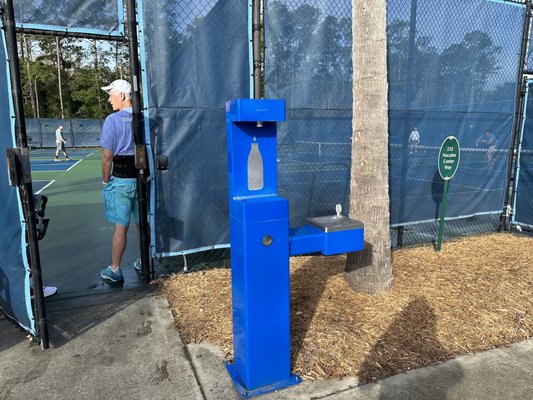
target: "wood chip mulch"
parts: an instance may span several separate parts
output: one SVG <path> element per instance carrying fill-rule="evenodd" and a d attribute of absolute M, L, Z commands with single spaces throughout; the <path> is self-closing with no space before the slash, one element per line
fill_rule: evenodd
<path fill-rule="evenodd" d="M 308 256 L 291 258 L 291 344 L 293 372 L 308 380 L 357 376 L 363 384 L 405 371 L 437 363 L 453 357 L 507 345 L 533 337 L 533 238 L 506 234 L 492 234 L 446 242 L 439 253 L 429 246 L 396 250 L 393 254 L 394 283 L 390 290 L 380 295 L 357 294 L 348 287 L 343 275 L 345 256 Z M 208 341 L 217 345 L 226 353 L 228 359 L 232 358 L 231 281 L 229 267 L 176 275 L 159 282 L 170 304 L 177 327 L 185 343 Z"/>

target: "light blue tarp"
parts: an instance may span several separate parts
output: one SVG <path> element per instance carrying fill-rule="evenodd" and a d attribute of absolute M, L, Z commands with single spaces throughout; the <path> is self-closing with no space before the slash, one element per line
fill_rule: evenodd
<path fill-rule="evenodd" d="M 442 195 L 442 181 L 436 176 L 438 148 L 448 135 L 457 136 L 463 149 L 463 158 L 458 173 L 450 185 L 447 216 L 452 217 L 500 213 L 503 204 L 508 152 L 512 130 L 514 103 L 524 8 L 485 0 L 461 1 L 418 0 L 416 14 L 411 16 L 413 0 L 393 0 L 388 2 L 388 39 L 391 224 L 400 224 L 434 220 Z M 152 225 L 156 254 L 198 250 L 228 243 L 227 192 L 227 175 L 223 102 L 236 97 L 248 97 L 248 46 L 246 1 L 207 1 L 197 7 L 182 1 L 143 2 L 145 27 L 148 116 L 154 155 L 168 155 L 170 169 L 156 172 Z M 287 102 L 287 122 L 278 124 L 278 156 L 279 193 L 289 199 L 291 226 L 300 225 L 306 217 L 333 213 L 338 202 L 348 209 L 351 151 L 352 97 L 351 25 L 351 0 L 334 2 L 290 0 L 265 1 L 265 98 L 284 98 Z M 495 137 L 495 151 L 491 160 L 476 140 L 488 129 Z M 415 126 L 421 132 L 421 150 L 409 156 L 408 137 Z"/>
<path fill-rule="evenodd" d="M 0 153 L 3 159 L 0 163 L 0 198 L 2 199 L 0 209 L 0 307 L 3 311 L 27 330 L 35 335 L 35 329 L 30 302 L 29 267 L 24 253 L 26 246 L 22 241 L 24 232 L 21 223 L 19 204 L 17 193 L 17 189 L 9 185 L 7 166 L 5 161 L 6 149 L 15 147 L 13 132 L 10 115 L 12 111 L 10 95 L 9 74 L 7 67 L 4 33 L 1 29 L 0 38 Z"/>

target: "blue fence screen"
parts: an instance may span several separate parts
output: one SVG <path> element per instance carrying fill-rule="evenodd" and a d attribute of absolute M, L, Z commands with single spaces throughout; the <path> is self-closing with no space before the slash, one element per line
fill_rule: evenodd
<path fill-rule="evenodd" d="M 495 215 L 490 230 L 494 228 L 504 200 L 508 151 L 511 140 L 524 8 L 481 0 L 466 1 L 406 0 L 389 0 L 387 4 L 389 111 L 389 148 L 391 219 L 392 226 L 405 226 L 436 221 L 442 197 L 443 183 L 437 171 L 437 158 L 440 145 L 447 136 L 457 136 L 462 148 L 461 162 L 457 175 L 450 184 L 447 217 L 465 219 L 473 215 Z M 351 153 L 352 87 L 351 42 L 351 1 L 289 0 L 267 0 L 266 5 L 266 51 L 265 74 L 266 97 L 287 99 L 288 121 L 280 127 L 280 191 L 290 200 L 291 224 L 300 224 L 305 217 L 333 213 L 336 202 L 348 206 Z M 409 136 L 416 129 L 421 139 L 416 149 L 409 149 Z M 487 147 L 481 138 L 489 130 L 493 143 Z"/>
<path fill-rule="evenodd" d="M 15 18 L 17 26 L 32 27 L 48 30 L 71 31 L 108 34 L 117 33 L 123 30 L 121 22 L 122 12 L 122 0 L 57 0 L 53 1 L 39 0 L 14 0 Z"/>
<path fill-rule="evenodd" d="M 247 0 L 203 1 L 202 8 L 190 1 L 164 1 L 143 2 L 143 16 L 146 53 L 144 57 L 147 83 L 145 98 L 153 153 L 157 156 L 166 155 L 169 160 L 169 170 L 155 172 L 155 191 L 151 204 L 154 211 L 151 225 L 156 254 L 167 254 L 229 243 L 227 165 L 224 103 L 236 97 L 248 97 L 250 76 L 248 45 L 248 4 Z"/>
<path fill-rule="evenodd" d="M 21 217 L 17 189 L 9 185 L 7 167 L 6 162 L 0 162 L 0 197 L 2 201 L 0 211 L 0 308 L 9 316 L 30 332 L 35 334 L 35 328 L 30 301 L 30 295 L 29 268 L 25 252 L 26 246 L 23 236 L 24 232 Z M 14 138 L 14 128 L 10 117 L 12 112 L 11 101 L 11 93 L 9 81 L 9 72 L 7 68 L 6 52 L 4 31 L 0 30 L 0 122 L 1 126 L 0 133 L 0 154 L 5 157 L 6 149 L 15 147 Z"/>
<path fill-rule="evenodd" d="M 26 131 L 29 143 L 32 148 L 45 148 L 56 147 L 55 131 L 61 124 L 64 128 L 62 133 L 65 138 L 67 147 L 98 147 L 103 120 L 95 119 L 76 119 L 70 118 L 64 119 L 42 118 L 38 119 L 32 118 L 26 118 Z"/>
<path fill-rule="evenodd" d="M 447 217 L 465 220 L 480 215 L 495 217 L 482 229 L 493 230 L 503 206 L 509 148 L 514 120 L 518 65 L 525 9 L 520 2 L 477 0 L 388 0 L 387 9 L 389 109 L 389 152 L 390 174 L 391 221 L 393 228 L 429 224 L 429 238 L 441 202 L 443 183 L 437 174 L 437 157 L 440 144 L 449 135 L 457 136 L 462 148 L 461 163 L 449 189 Z M 168 156 L 169 169 L 153 171 L 151 189 L 151 237 L 154 256 L 200 251 L 229 244 L 227 169 L 224 115 L 224 102 L 236 98 L 250 96 L 251 65 L 250 58 L 251 0 L 205 0 L 198 2 L 179 0 L 138 1 L 145 114 L 150 161 L 159 156 Z M 300 225 L 304 218 L 334 213 L 336 203 L 348 210 L 352 124 L 352 9 L 350 0 L 265 0 L 265 52 L 264 73 L 265 97 L 286 99 L 288 120 L 278 125 L 278 155 L 279 193 L 290 200 L 290 225 Z M 15 3 L 18 26 L 37 25 L 116 33 L 121 31 L 123 14 L 121 1 L 103 0 L 44 2 L 26 0 Z M 28 119 L 28 132 L 33 147 L 53 147 L 55 127 L 62 123 L 72 146 L 96 146 L 100 129 L 100 121 Z M 415 127 L 421 138 L 417 148 L 409 147 L 409 139 Z M 521 181 L 527 188 L 527 166 L 521 164 Z M 524 132 L 523 150 L 530 145 Z"/>

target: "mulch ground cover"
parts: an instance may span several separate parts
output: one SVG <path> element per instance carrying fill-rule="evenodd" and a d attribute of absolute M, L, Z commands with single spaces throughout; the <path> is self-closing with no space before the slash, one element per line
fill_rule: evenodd
<path fill-rule="evenodd" d="M 508 234 L 492 234 L 446 242 L 439 253 L 429 246 L 393 251 L 394 284 L 388 292 L 377 295 L 366 295 L 351 291 L 344 279 L 345 256 L 308 256 L 291 258 L 291 344 L 293 372 L 308 380 L 357 376 L 363 384 L 409 370 L 441 362 L 459 355 L 477 352 L 525 340 L 533 336 L 533 238 Z M 229 268 L 218 268 L 173 276 L 160 282 L 163 293 L 167 297 L 182 339 L 186 343 L 207 341 L 218 345 L 226 354 L 226 359 L 232 359 L 231 278 Z"/>

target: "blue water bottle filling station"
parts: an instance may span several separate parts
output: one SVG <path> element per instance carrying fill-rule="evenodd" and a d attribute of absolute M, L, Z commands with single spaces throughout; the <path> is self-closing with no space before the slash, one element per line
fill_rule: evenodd
<path fill-rule="evenodd" d="M 225 364 L 240 396 L 246 398 L 297 384 L 302 380 L 291 372 L 290 359 L 290 283 L 289 256 L 319 252 L 325 255 L 330 255 L 363 250 L 363 223 L 340 214 L 340 209 L 333 215 L 307 219 L 304 226 L 289 230 L 289 211 L 288 200 L 277 195 L 277 152 L 276 123 L 285 120 L 285 101 L 272 99 L 235 99 L 226 103 L 226 118 L 229 184 L 233 328 L 234 362 Z"/>

